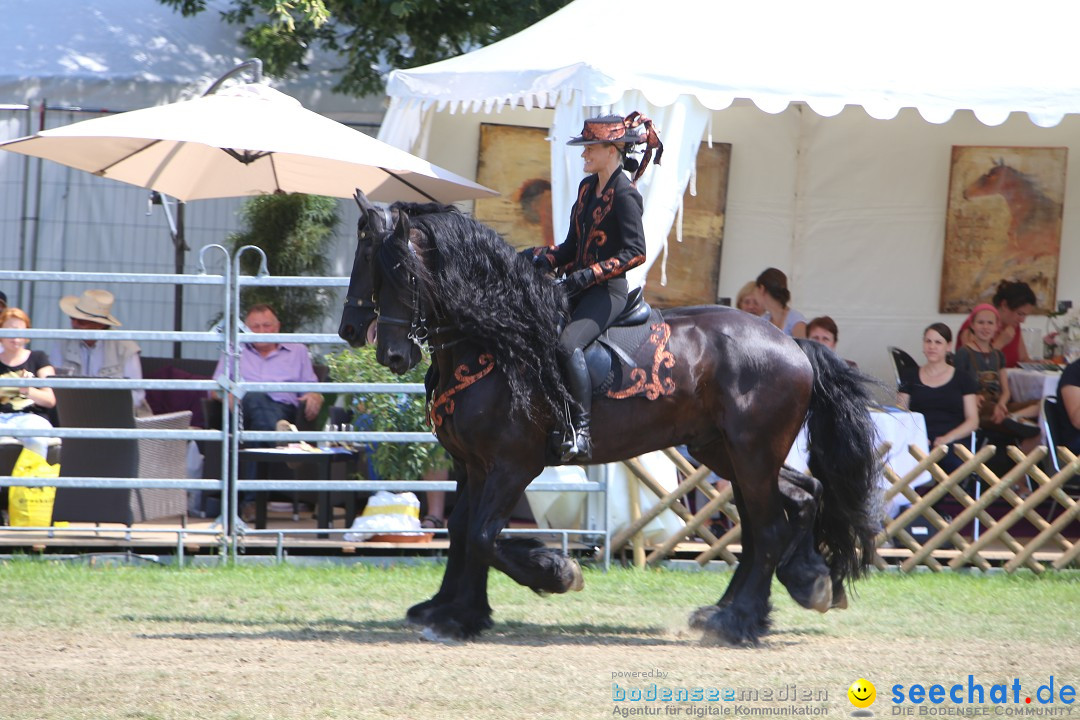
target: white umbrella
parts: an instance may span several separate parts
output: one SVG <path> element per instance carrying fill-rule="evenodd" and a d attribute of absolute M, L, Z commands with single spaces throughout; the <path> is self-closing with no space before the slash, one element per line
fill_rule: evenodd
<path fill-rule="evenodd" d="M 498 193 L 303 107 L 295 99 L 261 84 L 245 84 L 195 99 L 84 121 L 1 143 L 0 149 L 47 159 L 98 175 L 160 192 L 184 201 L 286 192 L 351 198 L 358 187 L 373 201 L 429 201 L 449 202 L 491 196 Z"/>

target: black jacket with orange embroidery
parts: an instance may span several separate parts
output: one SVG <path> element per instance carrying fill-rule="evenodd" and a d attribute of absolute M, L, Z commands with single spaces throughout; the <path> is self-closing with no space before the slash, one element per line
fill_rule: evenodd
<path fill-rule="evenodd" d="M 589 268 L 592 272 L 592 284 L 603 282 L 643 263 L 646 258 L 646 247 L 642 222 L 643 202 L 641 196 L 621 169 L 612 174 L 599 199 L 594 195 L 599 176 L 591 174 L 579 184 L 577 199 L 571 211 L 570 226 L 566 239 L 560 246 L 546 252 L 546 259 L 553 269 L 560 270 L 568 275 L 577 270 Z"/>

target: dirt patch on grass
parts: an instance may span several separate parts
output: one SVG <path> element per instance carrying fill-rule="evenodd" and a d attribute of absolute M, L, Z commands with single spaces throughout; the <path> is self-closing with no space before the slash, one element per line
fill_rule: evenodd
<path fill-rule="evenodd" d="M 754 649 L 704 646 L 696 634 L 681 628 L 582 626 L 556 632 L 521 621 L 503 623 L 481 641 L 464 644 L 431 644 L 402 622 L 320 622 L 294 628 L 257 623 L 201 622 L 132 617 L 122 630 L 95 631 L 73 628 L 14 633 L 0 630 L 0 667 L 5 668 L 0 690 L 0 716 L 7 720 L 66 718 L 576 718 L 604 718 L 629 705 L 613 701 L 613 682 L 622 688 L 693 687 L 748 689 L 816 693 L 817 700 L 793 704 L 825 709 L 827 715 L 848 717 L 853 709 L 844 693 L 852 681 L 865 676 L 878 686 L 877 716 L 889 715 L 888 693 L 892 684 L 965 682 L 970 673 L 986 685 L 1019 677 L 1026 687 L 1055 673 L 1058 683 L 1078 681 L 1074 636 L 1058 643 L 1017 638 L 971 643 L 960 637 L 867 639 L 865 635 L 823 631 L 816 624 L 792 622 Z M 696 717 L 724 703 L 696 702 L 658 706 L 667 717 Z M 788 706 L 792 702 L 759 700 L 745 707 Z M 653 671 L 666 675 L 633 677 L 612 674 Z"/>

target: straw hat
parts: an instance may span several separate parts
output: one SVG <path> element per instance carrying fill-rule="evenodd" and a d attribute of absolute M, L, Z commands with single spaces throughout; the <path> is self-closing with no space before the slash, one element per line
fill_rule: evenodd
<path fill-rule="evenodd" d="M 70 317 L 104 324 L 115 327 L 121 326 L 121 322 L 111 314 L 114 298 L 113 294 L 105 290 L 91 289 L 83 292 L 81 296 L 64 296 L 59 303 L 61 310 Z"/>

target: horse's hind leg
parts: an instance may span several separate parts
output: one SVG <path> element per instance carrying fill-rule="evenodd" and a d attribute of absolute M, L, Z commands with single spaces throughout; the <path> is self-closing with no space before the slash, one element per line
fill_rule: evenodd
<path fill-rule="evenodd" d="M 731 465 L 741 500 L 738 504 L 743 531 L 744 552 L 728 590 L 716 605 L 701 608 L 691 616 L 691 626 L 715 637 L 737 644 L 755 644 L 769 626 L 771 580 L 775 569 L 787 548 L 793 533 L 784 515 L 783 502 L 777 480 L 781 458 L 769 459 L 775 452 L 763 439 L 757 440 L 744 434 L 735 443 L 741 450 L 731 455 Z M 711 468 L 724 466 L 724 456 L 718 448 L 711 446 L 692 453 Z"/>
<path fill-rule="evenodd" d="M 816 549 L 813 529 L 822 488 L 821 482 L 786 466 L 780 472 L 779 486 L 788 520 L 794 527 L 795 534 L 776 571 L 777 577 L 786 588 L 793 599 L 805 608 L 826 612 L 832 604 L 832 583 L 828 566 Z"/>
<path fill-rule="evenodd" d="M 737 484 L 733 483 L 732 488 L 734 494 L 735 504 L 739 514 L 741 531 L 741 551 L 739 561 L 724 593 L 716 604 L 701 608 L 692 615 L 690 624 L 693 629 L 705 630 L 705 624 L 717 607 L 724 607 L 730 603 L 732 598 L 736 595 L 749 574 L 749 570 L 753 563 L 754 550 L 752 533 L 748 521 L 748 515 L 745 511 L 741 494 Z"/>

